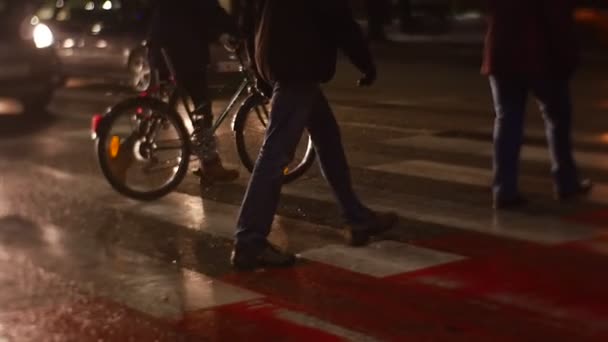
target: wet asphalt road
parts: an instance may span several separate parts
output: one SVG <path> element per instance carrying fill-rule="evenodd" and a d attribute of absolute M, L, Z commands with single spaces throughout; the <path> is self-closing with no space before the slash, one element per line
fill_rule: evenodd
<path fill-rule="evenodd" d="M 372 208 L 397 210 L 401 218 L 400 225 L 365 250 L 343 248 L 340 214 L 318 171 L 313 169 L 302 179 L 285 189 L 271 240 L 305 257 L 294 270 L 234 274 L 228 263 L 235 218 L 249 174 L 239 165 L 229 126 L 219 132 L 224 161 L 242 171 L 236 183 L 202 188 L 194 176 L 188 176 L 178 191 L 155 203 L 140 203 L 123 198 L 112 191 L 98 171 L 89 130 L 91 116 L 130 93 L 120 87 L 87 83 L 60 90 L 48 111 L 50 115 L 0 116 L 0 341 L 298 340 L 537 340 L 544 337 L 560 340 L 601 340 L 608 335 L 608 292 L 601 286 L 608 280 L 602 271 L 608 261 L 606 231 L 608 219 L 608 158 L 608 70 L 584 67 L 573 84 L 576 110 L 575 138 L 582 167 L 599 185 L 590 200 L 566 205 L 553 202 L 542 133 L 542 119 L 531 106 L 522 168 L 524 189 L 533 198 L 532 206 L 515 213 L 496 214 L 490 209 L 489 178 L 492 113 L 488 85 L 473 63 L 428 63 L 423 60 L 381 61 L 379 84 L 368 90 L 354 87 L 357 75 L 349 65 L 340 64 L 339 78 L 326 89 L 339 120 L 357 191 Z"/>

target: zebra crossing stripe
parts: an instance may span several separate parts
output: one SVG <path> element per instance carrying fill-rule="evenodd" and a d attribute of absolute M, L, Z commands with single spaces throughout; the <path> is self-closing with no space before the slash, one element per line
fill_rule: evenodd
<path fill-rule="evenodd" d="M 481 156 L 493 156 L 493 147 L 492 143 L 488 142 L 477 141 L 460 138 L 450 138 L 426 135 L 410 137 L 389 140 L 384 142 L 389 145 L 397 146 L 407 148 L 412 148 L 424 150 L 430 150 L 454 153 L 458 153 Z M 608 159 L 605 154 L 589 152 L 577 151 L 575 155 L 577 161 L 580 166 L 590 168 L 602 170 L 608 170 Z M 549 163 L 550 159 L 549 152 L 545 147 L 523 146 L 521 156 L 522 160 L 534 162 L 540 162 Z"/>
<path fill-rule="evenodd" d="M 307 251 L 300 253 L 302 257 L 329 265 L 379 278 L 402 274 L 462 260 L 465 257 L 414 246 L 394 241 L 381 241 L 371 244 L 365 248 L 354 248 L 341 245 L 330 245 L 317 249 Z"/>
<path fill-rule="evenodd" d="M 207 310 L 196 311 L 188 314 L 181 323 L 184 331 L 213 341 L 219 340 L 234 341 L 249 340 L 270 341 L 283 340 L 287 337 L 293 341 L 354 341 L 373 342 L 378 340 L 365 334 L 343 327 L 291 308 L 286 308 L 285 304 L 274 301 L 270 298 L 262 298 L 257 300 L 223 306 Z M 217 327 L 225 326 L 222 330 Z"/>
<path fill-rule="evenodd" d="M 402 175 L 473 186 L 482 187 L 486 187 L 490 186 L 492 179 L 492 171 L 487 169 L 463 166 L 424 160 L 406 160 L 393 163 L 372 166 L 367 168 L 373 170 Z M 601 183 L 595 183 L 593 190 L 589 197 L 590 201 L 601 204 L 608 204 L 608 185 Z M 553 188 L 550 180 L 526 176 L 523 176 L 521 181 L 529 183 L 537 183 L 549 191 Z"/>
<path fill-rule="evenodd" d="M 532 215 L 515 212 L 496 212 L 489 207 L 480 207 L 470 204 L 457 203 L 452 201 L 404 194 L 396 194 L 390 190 L 376 189 L 356 188 L 358 194 L 376 210 L 393 211 L 408 219 L 506 238 L 515 239 L 547 245 L 556 245 L 590 238 L 597 235 L 596 229 L 572 222 L 566 222 L 557 217 L 544 215 Z M 305 198 L 323 201 L 333 201 L 333 195 L 329 192 L 326 184 L 320 180 L 294 184 L 284 188 L 284 193 Z"/>
<path fill-rule="evenodd" d="M 393 275 L 417 270 L 463 259 L 461 256 L 431 250 L 393 241 L 381 241 L 364 248 L 351 248 L 344 246 L 342 241 L 320 237 L 318 227 L 305 222 L 277 217 L 272 238 L 276 241 L 286 234 L 282 227 L 289 225 L 290 229 L 287 233 L 291 240 L 307 241 L 295 248 L 302 251 L 300 255 L 305 258 L 379 277 Z M 228 239 L 233 239 L 235 219 L 238 212 L 238 207 L 212 201 L 202 200 L 198 197 L 180 193 L 173 193 L 155 202 L 144 203 L 123 198 L 119 196 L 112 196 L 112 201 L 103 201 L 115 208 L 195 230 Z M 51 177 L 65 181 L 70 179 L 69 175 L 53 168 L 44 167 L 40 170 Z M 335 231 L 334 229 L 324 228 L 329 231 Z"/>

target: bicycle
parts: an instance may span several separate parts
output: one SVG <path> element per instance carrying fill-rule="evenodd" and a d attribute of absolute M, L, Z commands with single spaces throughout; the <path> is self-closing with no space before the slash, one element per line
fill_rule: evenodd
<path fill-rule="evenodd" d="M 190 107 L 185 91 L 175 79 L 175 71 L 167 54 L 163 51 L 162 55 L 169 74 L 168 81 L 161 82 L 157 71 L 155 78 L 158 85 L 136 97 L 129 98 L 113 106 L 104 114 L 93 118 L 92 127 L 96 153 L 99 165 L 104 176 L 113 188 L 123 195 L 137 200 L 148 201 L 159 199 L 176 189 L 187 174 L 192 156 L 191 133 L 186 124 L 194 121 L 194 109 Z M 232 121 L 232 128 L 240 161 L 248 171 L 252 172 L 264 138 L 269 119 L 269 100 L 257 87 L 256 75 L 247 64 L 240 48 L 230 49 L 238 61 L 242 80 L 223 111 L 214 122 L 211 130 L 214 134 L 222 125 L 239 104 Z M 305 132 L 292 161 L 284 170 L 284 182 L 289 183 L 303 175 L 314 163 L 316 155 L 310 136 Z M 134 178 L 130 169 L 123 174 L 116 166 L 122 159 L 129 158 L 132 163 L 141 166 L 141 173 Z M 186 112 L 186 117 L 181 116 L 177 109 L 181 102 Z M 121 153 L 121 146 L 127 146 L 127 154 Z M 178 155 L 170 155 L 172 151 Z"/>

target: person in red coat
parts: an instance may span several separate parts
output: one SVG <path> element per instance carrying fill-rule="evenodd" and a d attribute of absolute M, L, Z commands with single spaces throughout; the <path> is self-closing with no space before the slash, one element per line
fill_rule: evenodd
<path fill-rule="evenodd" d="M 572 106 L 570 90 L 570 82 L 579 62 L 574 17 L 575 0 L 488 0 L 488 26 L 484 50 L 482 72 L 489 77 L 496 114 L 494 136 L 494 208 L 501 209 L 520 206 L 526 203 L 518 188 L 518 173 L 520 152 L 523 139 L 524 118 L 527 99 L 530 92 L 536 98 L 545 120 L 547 138 L 551 154 L 556 196 L 561 201 L 589 193 L 592 184 L 589 180 L 581 179 L 573 156 L 571 136 Z"/>

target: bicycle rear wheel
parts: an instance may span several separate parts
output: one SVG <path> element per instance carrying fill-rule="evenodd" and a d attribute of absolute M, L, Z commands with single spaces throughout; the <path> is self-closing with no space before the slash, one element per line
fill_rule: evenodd
<path fill-rule="evenodd" d="M 236 143 L 239 156 L 244 166 L 252 173 L 256 161 L 265 138 L 266 129 L 268 125 L 270 116 L 270 110 L 268 102 L 261 96 L 255 94 L 250 96 L 244 101 L 236 115 L 234 124 Z M 305 131 L 298 144 L 293 160 L 288 164 L 284 170 L 284 183 L 289 183 L 301 177 L 314 163 L 316 155 L 312 141 L 307 131 Z"/>
<path fill-rule="evenodd" d="M 134 199 L 146 201 L 154 200 L 164 196 L 174 190 L 181 182 L 187 173 L 190 159 L 190 148 L 189 135 L 180 116 L 166 104 L 155 99 L 145 98 L 134 98 L 122 102 L 115 106 L 103 117 L 97 131 L 96 153 L 100 167 L 105 177 L 113 188 L 121 194 Z"/>

